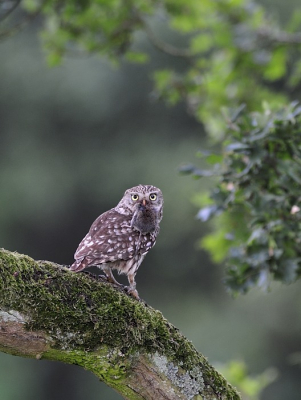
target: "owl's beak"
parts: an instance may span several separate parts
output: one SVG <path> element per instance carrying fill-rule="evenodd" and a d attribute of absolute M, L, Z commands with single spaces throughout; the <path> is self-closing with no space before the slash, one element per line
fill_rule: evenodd
<path fill-rule="evenodd" d="M 142 205 L 145 206 L 146 206 L 146 200 L 144 198 L 142 201 Z"/>

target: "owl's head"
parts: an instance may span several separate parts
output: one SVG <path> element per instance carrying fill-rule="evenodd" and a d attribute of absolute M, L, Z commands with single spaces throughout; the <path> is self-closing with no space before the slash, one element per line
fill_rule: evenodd
<path fill-rule="evenodd" d="M 131 214 L 135 212 L 139 207 L 143 206 L 148 208 L 154 212 L 157 216 L 159 222 L 161 221 L 163 213 L 163 196 L 161 190 L 154 186 L 150 185 L 139 185 L 126 190 L 123 197 L 116 207 L 117 211 L 123 214 Z"/>

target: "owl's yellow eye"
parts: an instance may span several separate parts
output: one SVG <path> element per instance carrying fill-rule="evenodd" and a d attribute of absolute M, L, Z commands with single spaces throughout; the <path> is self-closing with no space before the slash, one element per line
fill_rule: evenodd
<path fill-rule="evenodd" d="M 133 201 L 137 201 L 139 198 L 140 197 L 136 194 L 132 194 L 131 197 Z"/>
<path fill-rule="evenodd" d="M 157 195 L 153 193 L 152 194 L 151 193 L 149 197 L 151 201 L 155 201 L 157 199 Z"/>

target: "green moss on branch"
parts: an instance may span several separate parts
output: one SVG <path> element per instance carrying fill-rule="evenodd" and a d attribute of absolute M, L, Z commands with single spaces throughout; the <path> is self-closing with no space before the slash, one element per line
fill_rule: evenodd
<path fill-rule="evenodd" d="M 124 380 L 135 362 L 137 355 L 144 354 L 151 358 L 154 365 L 157 357 L 164 356 L 170 365 L 174 365 L 178 376 L 185 376 L 186 372 L 195 382 L 194 371 L 200 371 L 204 383 L 203 392 L 209 396 L 213 393 L 220 399 L 239 399 L 237 393 L 177 329 L 164 318 L 161 313 L 130 297 L 121 291 L 86 274 L 76 274 L 63 267 L 50 262 L 35 261 L 27 256 L 0 250 L 0 309 L 4 311 L 11 310 L 19 312 L 25 319 L 25 330 L 44 332 L 48 339 L 48 349 L 43 353 L 42 357 L 79 365 L 91 371 L 115 388 Z"/>

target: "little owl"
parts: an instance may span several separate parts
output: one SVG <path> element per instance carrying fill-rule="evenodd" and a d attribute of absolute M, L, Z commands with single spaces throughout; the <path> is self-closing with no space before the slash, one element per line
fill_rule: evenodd
<path fill-rule="evenodd" d="M 139 297 L 136 287 L 135 276 L 139 267 L 147 253 L 155 244 L 157 236 L 159 232 L 159 224 L 162 218 L 163 212 L 163 196 L 161 190 L 151 185 L 141 185 L 128 189 L 117 206 L 102 214 L 94 221 L 88 233 L 80 243 L 74 255 L 75 261 L 71 266 L 70 270 L 78 272 L 90 266 L 98 266 L 103 270 L 109 282 L 121 286 L 115 279 L 111 270 L 115 269 L 120 273 L 126 274 L 130 285 L 127 289 L 130 294 L 138 299 Z"/>

